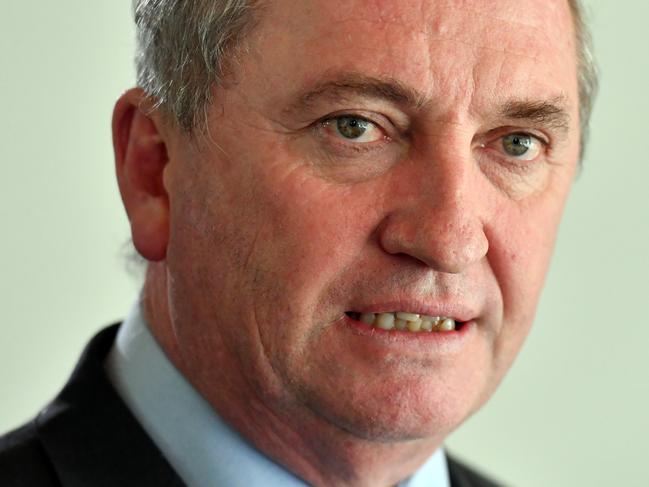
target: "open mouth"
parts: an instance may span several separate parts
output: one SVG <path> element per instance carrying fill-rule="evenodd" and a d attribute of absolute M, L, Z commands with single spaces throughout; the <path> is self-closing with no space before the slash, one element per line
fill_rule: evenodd
<path fill-rule="evenodd" d="M 404 331 L 414 333 L 430 333 L 435 332 L 442 333 L 446 333 L 460 330 L 464 324 L 450 317 L 421 315 L 416 313 L 402 312 L 364 313 L 350 311 L 345 313 L 351 319 L 364 323 L 369 326 L 378 328 L 384 330 Z"/>

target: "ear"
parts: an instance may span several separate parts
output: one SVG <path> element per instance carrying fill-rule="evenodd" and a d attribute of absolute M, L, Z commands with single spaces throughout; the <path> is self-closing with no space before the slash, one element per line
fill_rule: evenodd
<path fill-rule="evenodd" d="M 123 94 L 116 103 L 113 114 L 112 127 L 117 179 L 121 195 L 130 223 L 133 242 L 138 252 L 148 261 L 159 261 L 165 259 L 169 235 L 169 199 L 163 181 L 163 173 L 168 160 L 166 145 L 162 133 L 162 117 L 155 110 L 146 110 L 152 106 L 143 90 L 136 87 Z"/>

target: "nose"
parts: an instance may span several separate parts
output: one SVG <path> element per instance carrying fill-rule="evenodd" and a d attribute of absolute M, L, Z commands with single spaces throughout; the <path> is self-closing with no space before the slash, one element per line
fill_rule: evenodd
<path fill-rule="evenodd" d="M 448 160 L 439 160 L 415 174 L 396 176 L 395 185 L 401 187 L 406 179 L 410 188 L 418 191 L 409 191 L 407 196 L 395 199 L 402 202 L 388 213 L 379 228 L 379 242 L 384 251 L 390 254 L 410 256 L 436 271 L 455 274 L 461 273 L 486 255 L 489 246 L 484 223 L 488 203 L 478 174 L 474 174 L 471 160 Z"/>

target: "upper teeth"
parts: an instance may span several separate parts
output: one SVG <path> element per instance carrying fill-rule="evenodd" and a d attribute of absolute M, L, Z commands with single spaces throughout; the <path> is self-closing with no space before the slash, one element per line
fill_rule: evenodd
<path fill-rule="evenodd" d="M 360 316 L 356 315 L 361 322 L 386 330 L 396 329 L 402 331 L 407 330 L 411 332 L 425 332 L 438 331 L 443 332 L 456 330 L 456 322 L 452 318 L 440 316 L 431 316 L 405 312 L 390 312 L 388 313 L 362 313 Z"/>

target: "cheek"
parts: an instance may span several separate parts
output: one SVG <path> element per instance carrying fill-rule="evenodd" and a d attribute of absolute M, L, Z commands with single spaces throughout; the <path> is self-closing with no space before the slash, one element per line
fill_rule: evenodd
<path fill-rule="evenodd" d="M 302 289 L 318 290 L 326 287 L 323 282 L 332 280 L 348 266 L 361 252 L 367 241 L 367 232 L 378 217 L 377 212 L 367 210 L 367 192 L 352 189 L 347 186 L 326 182 L 309 174 L 309 169 L 299 168 L 279 178 L 272 174 L 266 177 L 255 198 L 262 227 L 255 259 L 266 263 L 265 267 L 277 274 L 278 278 L 294 287 L 297 293 Z"/>
<path fill-rule="evenodd" d="M 527 333 L 534 317 L 536 307 L 548 268 L 554 245 L 563 205 L 563 198 L 551 197 L 546 194 L 515 205 L 503 205 L 498 212 L 498 216 L 489 227 L 490 248 L 488 258 L 493 271 L 497 279 L 503 302 L 503 327 L 502 340 L 512 340 L 518 346 Z"/>
<path fill-rule="evenodd" d="M 250 296 L 254 296 L 255 316 L 265 318 L 257 327 L 263 353 L 280 375 L 289 376 L 297 369 L 303 368 L 311 346 L 330 323 L 339 318 L 343 311 L 334 291 L 342 276 L 357 260 L 367 242 L 367 235 L 361 227 L 361 221 L 368 217 L 364 212 L 355 192 L 344 186 L 328 183 L 309 174 L 309 169 L 298 168 L 288 172 L 282 170 L 265 172 L 258 177 L 248 213 L 256 215 L 257 233 L 255 239 L 245 243 L 249 246 L 248 271 Z"/>

